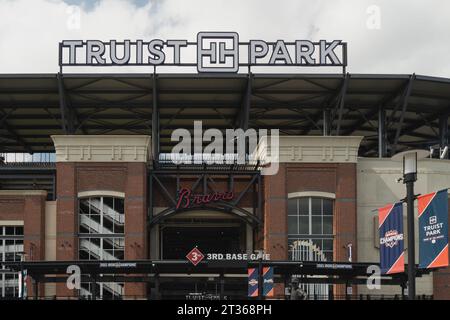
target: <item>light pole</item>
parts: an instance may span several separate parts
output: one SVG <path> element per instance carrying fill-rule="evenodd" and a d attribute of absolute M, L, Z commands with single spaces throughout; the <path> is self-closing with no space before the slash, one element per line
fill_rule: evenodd
<path fill-rule="evenodd" d="M 415 235 L 414 220 L 415 222 L 414 205 L 415 198 L 414 189 L 414 183 L 417 179 L 417 160 L 428 156 L 429 152 L 425 150 L 409 150 L 396 154 L 391 158 L 395 161 L 402 161 L 403 167 L 403 183 L 406 184 L 407 219 L 408 245 L 407 251 L 408 253 L 408 268 L 407 272 L 408 276 L 408 300 L 414 300 L 416 295 L 415 282 L 416 273 L 415 262 Z"/>

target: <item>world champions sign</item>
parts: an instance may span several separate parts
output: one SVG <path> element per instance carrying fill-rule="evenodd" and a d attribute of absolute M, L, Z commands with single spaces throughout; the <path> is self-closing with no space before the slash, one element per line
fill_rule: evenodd
<path fill-rule="evenodd" d="M 251 40 L 247 42 L 240 42 L 238 32 L 198 32 L 197 41 L 193 42 L 186 40 L 164 40 L 160 39 L 144 40 L 103 41 L 97 40 L 64 40 L 59 43 L 59 65 L 61 69 L 65 67 L 88 66 L 104 67 L 109 66 L 177 66 L 196 67 L 198 73 L 224 72 L 229 73 L 237 73 L 241 67 L 264 66 L 319 67 L 323 66 L 334 67 L 342 67 L 344 71 L 347 64 L 347 43 L 337 40 L 328 41 L 322 40 L 315 42 L 307 40 L 296 40 L 292 41 L 278 40 L 273 42 L 262 40 Z"/>

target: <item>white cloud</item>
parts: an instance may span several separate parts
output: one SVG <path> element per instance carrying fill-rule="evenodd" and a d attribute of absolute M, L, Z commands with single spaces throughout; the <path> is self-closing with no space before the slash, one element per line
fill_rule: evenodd
<path fill-rule="evenodd" d="M 349 73 L 413 73 L 442 76 L 450 76 L 450 64 L 446 63 L 450 50 L 449 34 L 450 30 L 450 1 L 442 0 L 423 1 L 419 0 L 256 0 L 170 0 L 154 1 L 137 6 L 134 1 L 116 0 L 102 0 L 88 6 L 83 4 L 79 7 L 80 17 L 80 29 L 73 28 L 77 23 L 77 16 L 68 3 L 58 0 L 0 0 L 0 73 L 21 72 L 19 73 L 57 72 L 58 43 L 63 39 L 119 39 L 184 38 L 194 41 L 196 33 L 203 30 L 237 31 L 243 41 L 255 38 L 274 40 L 280 38 L 289 40 L 300 39 L 341 39 L 349 43 Z M 367 29 L 367 20 L 374 17 L 366 12 L 371 5 L 380 10 L 380 29 Z"/>

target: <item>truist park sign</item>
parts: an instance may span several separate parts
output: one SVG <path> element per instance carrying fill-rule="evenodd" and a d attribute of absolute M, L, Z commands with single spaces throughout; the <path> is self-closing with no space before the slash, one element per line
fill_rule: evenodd
<path fill-rule="evenodd" d="M 198 32 L 196 42 L 191 42 L 187 40 L 163 40 L 159 39 L 145 40 L 104 41 L 96 40 L 64 40 L 59 45 L 59 67 L 90 66 L 178 66 L 196 67 L 199 73 L 218 72 L 237 73 L 241 67 L 267 66 L 286 66 L 309 67 L 328 66 L 345 68 L 347 64 L 347 43 L 337 40 L 328 41 L 322 40 L 315 42 L 307 40 L 299 40 L 289 41 L 279 40 L 272 42 L 261 40 L 251 40 L 247 42 L 239 42 L 239 35 L 235 32 Z"/>

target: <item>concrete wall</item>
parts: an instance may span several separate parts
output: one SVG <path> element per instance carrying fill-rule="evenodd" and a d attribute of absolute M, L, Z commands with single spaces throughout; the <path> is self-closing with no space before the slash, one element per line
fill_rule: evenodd
<path fill-rule="evenodd" d="M 398 183 L 396 179 L 402 176 L 401 162 L 395 162 L 390 159 L 360 158 L 357 164 L 357 217 L 358 261 L 365 262 L 378 262 L 379 258 L 377 220 L 378 213 L 376 209 L 390 203 L 396 202 L 406 196 L 406 190 L 405 186 L 402 182 Z M 418 166 L 418 179 L 415 185 L 415 194 L 424 194 L 445 188 L 450 187 L 450 160 L 427 159 L 419 161 Z M 435 294 L 439 295 L 439 292 L 433 292 L 433 275 L 428 275 L 417 279 L 417 294 Z M 364 286 L 359 286 L 358 293 L 365 294 L 400 294 L 401 290 L 399 286 L 385 286 L 380 290 L 369 290 Z M 418 224 L 416 219 L 416 263 L 418 263 L 418 240 L 417 235 Z M 405 221 L 405 234 L 407 237 L 406 230 L 406 208 L 404 213 Z M 443 270 L 436 274 L 441 275 L 447 273 Z"/>

